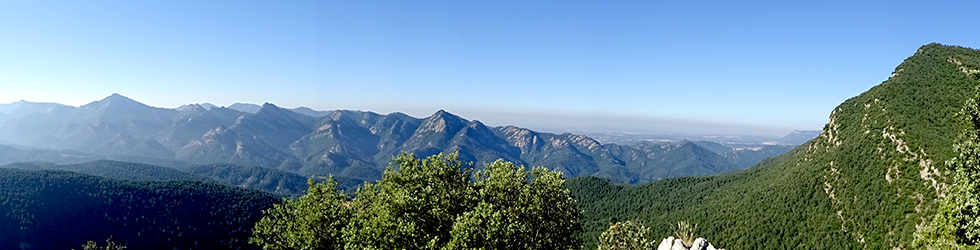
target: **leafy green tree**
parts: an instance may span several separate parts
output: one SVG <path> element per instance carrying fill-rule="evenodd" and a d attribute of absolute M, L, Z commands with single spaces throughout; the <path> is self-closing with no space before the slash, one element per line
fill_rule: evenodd
<path fill-rule="evenodd" d="M 639 223 L 635 223 L 631 221 L 626 221 L 612 224 L 599 238 L 598 250 L 645 250 L 653 248 L 653 242 L 650 241 L 648 237 L 650 230 L 646 227 Z"/>
<path fill-rule="evenodd" d="M 581 246 L 575 236 L 580 230 L 579 220 L 582 214 L 566 187 L 561 173 L 538 167 L 529 171 L 512 163 L 498 160 L 475 174 L 460 161 L 457 154 L 432 156 L 421 160 L 405 153 L 393 161 L 376 184 L 366 183 L 355 193 L 356 198 L 345 203 L 346 196 L 335 190 L 337 184 L 331 177 L 326 183 L 314 184 L 311 179 L 309 192 L 297 200 L 286 199 L 283 203 L 265 211 L 266 216 L 257 223 L 251 243 L 260 245 L 265 249 L 519 249 L 576 249 Z"/>
<path fill-rule="evenodd" d="M 267 250 L 294 249 L 310 250 L 319 249 L 343 249 L 342 229 L 347 225 L 352 212 L 343 192 L 336 190 L 337 183 L 331 175 L 325 182 L 315 183 L 312 179 L 308 180 L 308 189 L 304 195 L 298 199 L 285 199 L 284 202 L 264 211 L 265 216 L 256 223 L 250 243 L 256 244 Z"/>
<path fill-rule="evenodd" d="M 957 113 L 955 117 L 966 126 L 960 141 L 953 147 L 958 156 L 945 162 L 951 170 L 953 175 L 949 192 L 940 202 L 938 211 L 931 222 L 921 231 L 915 234 L 914 245 L 921 248 L 934 249 L 975 249 L 980 241 L 980 138 L 978 134 L 980 127 L 980 89 L 978 89 L 974 98 L 969 100 L 963 111 Z"/>
<path fill-rule="evenodd" d="M 381 179 L 375 184 L 366 184 L 357 191 L 353 207 L 357 212 L 349 226 L 344 229 L 344 236 L 348 249 L 439 249 L 447 244 L 451 238 L 450 232 L 457 217 L 477 205 L 476 196 L 470 182 L 471 169 L 463 167 L 456 154 L 445 157 L 441 154 L 423 159 L 416 159 L 413 155 L 401 154 L 384 172 Z"/>
<path fill-rule="evenodd" d="M 569 190 L 563 187 L 564 180 L 560 172 L 549 171 L 541 166 L 527 172 L 523 166 L 516 166 L 512 163 L 499 160 L 486 166 L 485 170 L 477 172 L 473 186 L 480 202 L 475 208 L 460 215 L 456 220 L 451 233 L 453 237 L 446 249 L 569 249 L 578 248 L 580 244 L 573 234 L 580 229 L 579 221 L 581 214 Z"/>

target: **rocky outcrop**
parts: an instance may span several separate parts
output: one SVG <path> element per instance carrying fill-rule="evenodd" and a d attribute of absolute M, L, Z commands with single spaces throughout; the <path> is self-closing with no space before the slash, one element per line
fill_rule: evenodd
<path fill-rule="evenodd" d="M 678 239 L 672 236 L 669 237 L 663 240 L 657 248 L 657 250 L 725 250 L 723 249 L 717 249 L 709 243 L 706 239 L 702 238 L 698 238 L 694 240 L 692 246 L 689 248 L 683 244 L 681 239 Z"/>

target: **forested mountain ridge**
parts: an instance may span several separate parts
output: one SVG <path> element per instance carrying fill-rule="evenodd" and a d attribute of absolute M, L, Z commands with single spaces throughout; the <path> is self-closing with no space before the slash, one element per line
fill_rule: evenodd
<path fill-rule="evenodd" d="M 714 245 L 731 249 L 778 249 L 799 248 L 824 249 L 912 249 L 913 235 L 929 223 L 937 208 L 937 199 L 946 193 L 948 170 L 943 163 L 955 156 L 953 147 L 961 131 L 971 127 L 955 118 L 980 84 L 980 51 L 960 47 L 931 44 L 924 46 L 898 66 L 888 80 L 855 97 L 848 99 L 833 110 L 819 137 L 783 155 L 765 160 L 749 169 L 726 175 L 670 179 L 637 186 L 621 186 L 594 178 L 575 178 L 566 183 L 585 211 L 583 240 L 592 242 L 586 248 L 594 247 L 594 238 L 613 221 L 635 219 L 643 221 L 653 230 L 654 238 L 668 236 L 674 222 L 687 221 L 698 224 L 701 236 L 710 239 Z"/>
<path fill-rule="evenodd" d="M 474 163 L 477 168 L 501 158 L 525 166 L 541 166 L 562 171 L 568 176 L 596 176 L 626 183 L 643 183 L 671 177 L 706 175 L 745 168 L 763 158 L 777 155 L 789 149 L 785 145 L 768 150 L 753 149 L 742 153 L 727 145 L 713 145 L 710 150 L 685 142 L 626 145 L 604 144 L 583 135 L 542 133 L 514 126 L 490 127 L 477 120 L 471 121 L 442 110 L 428 117 L 418 118 L 399 113 L 383 115 L 370 112 L 344 110 L 316 111 L 308 108 L 284 109 L 269 103 L 262 105 L 238 104 L 228 108 L 205 104 L 192 104 L 173 109 L 151 107 L 118 94 L 76 108 L 58 104 L 21 102 L 0 106 L 9 115 L 0 120 L 0 143 L 19 145 L 15 148 L 0 145 L 0 163 L 27 161 L 47 161 L 57 163 L 79 163 L 99 159 L 122 159 L 153 164 L 174 160 L 197 164 L 228 164 L 271 168 L 308 176 L 336 175 L 338 179 L 377 180 L 392 158 L 402 152 L 413 153 L 421 157 L 443 153 L 459 152 L 461 160 Z"/>
<path fill-rule="evenodd" d="M 104 159 L 74 164 L 58 164 L 46 162 L 23 162 L 0 165 L 0 169 L 6 168 L 36 171 L 43 170 L 69 171 L 78 173 L 122 180 L 179 181 L 206 182 L 259 190 L 283 197 L 295 197 L 301 195 L 307 188 L 307 179 L 312 178 L 320 180 L 326 176 L 315 176 L 309 177 L 289 172 L 269 168 L 228 164 L 208 164 L 200 165 L 192 164 L 164 166 L 109 160 Z M 357 186 L 363 184 L 365 180 L 345 178 L 335 178 L 340 189 L 353 192 Z"/>

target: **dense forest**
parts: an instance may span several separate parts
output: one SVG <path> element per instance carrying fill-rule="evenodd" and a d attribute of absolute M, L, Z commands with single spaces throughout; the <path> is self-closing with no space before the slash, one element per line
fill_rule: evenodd
<path fill-rule="evenodd" d="M 188 181 L 127 181 L 63 171 L 0 169 L 0 211 L 4 211 L 0 219 L 0 249 L 66 249 L 77 248 L 91 240 L 99 241 L 110 238 L 133 249 L 257 249 L 254 245 L 246 244 L 253 225 L 261 216 L 261 210 L 267 209 L 280 200 L 267 193 L 218 184 Z"/>
<path fill-rule="evenodd" d="M 31 162 L 13 163 L 1 166 L 0 168 L 10 168 L 26 170 L 62 170 L 124 180 L 194 181 L 225 184 L 238 187 L 255 189 L 286 197 L 298 197 L 306 188 L 306 181 L 310 178 L 321 180 L 325 178 L 316 176 L 306 177 L 298 174 L 275 169 L 253 166 L 244 166 L 229 164 L 212 164 L 200 165 L 187 163 L 178 165 L 162 166 L 138 163 L 108 160 L 96 160 L 89 162 L 74 164 L 57 164 L 45 162 Z M 356 179 L 337 177 L 338 187 L 351 193 L 365 181 Z"/>

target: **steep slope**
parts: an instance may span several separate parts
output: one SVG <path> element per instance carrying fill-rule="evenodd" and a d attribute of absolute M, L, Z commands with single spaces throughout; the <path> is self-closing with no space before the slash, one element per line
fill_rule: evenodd
<path fill-rule="evenodd" d="M 378 154 L 374 157 L 375 162 L 386 162 L 391 161 L 393 155 L 398 155 L 401 145 L 405 143 L 419 127 L 423 123 L 421 119 L 416 118 L 400 113 L 395 112 L 384 116 L 369 128 L 372 134 L 379 136 L 378 146 Z"/>
<path fill-rule="evenodd" d="M 566 134 L 558 135 L 547 133 L 540 133 L 526 129 L 513 126 L 497 127 L 497 132 L 512 145 L 518 148 L 521 153 L 521 160 L 532 166 L 542 166 L 561 171 L 568 176 L 586 176 L 598 173 L 605 167 L 605 171 L 597 176 L 631 184 L 635 180 L 627 175 L 625 167 L 618 159 L 609 159 L 610 154 L 604 150 L 598 142 L 581 135 Z M 597 159 L 596 156 L 604 156 Z"/>
<path fill-rule="evenodd" d="M 459 160 L 466 162 L 473 162 L 475 166 L 479 168 L 496 160 L 501 159 L 517 163 L 521 163 L 520 156 L 520 149 L 510 144 L 505 140 L 496 136 L 495 132 L 478 121 L 471 121 L 464 127 L 455 134 L 443 151 L 445 153 L 459 152 Z"/>
<path fill-rule="evenodd" d="M 278 107 L 270 103 L 265 103 L 260 110 L 253 114 L 242 116 L 229 128 L 243 134 L 251 135 L 281 150 L 288 150 L 289 145 L 313 131 L 313 127 L 316 122 L 315 118 L 303 115 L 287 110 Z"/>
<path fill-rule="evenodd" d="M 113 240 L 127 245 L 131 249 L 259 249 L 246 243 L 253 225 L 261 216 L 261 210 L 271 207 L 278 199 L 266 193 L 221 185 L 193 182 L 125 181 L 62 171 L 28 171 L 9 169 L 0 169 L 0 233 L 0 249 L 66 249 L 77 248 L 89 240 L 101 241 L 111 236 Z"/>
<path fill-rule="evenodd" d="M 57 149 L 73 149 L 106 155 L 115 154 L 124 154 L 160 157 L 172 157 L 172 153 L 160 144 L 150 139 L 148 135 L 154 134 L 164 129 L 171 123 L 172 119 L 177 112 L 175 110 L 151 107 L 118 94 L 114 94 L 101 100 L 84 105 L 78 108 L 67 121 L 59 133 L 60 142 L 53 147 Z"/>
<path fill-rule="evenodd" d="M 191 142 L 176 151 L 176 159 L 201 164 L 227 163 L 250 166 L 264 166 L 283 169 L 289 171 L 298 171 L 300 162 L 292 155 L 277 148 L 254 136 L 241 133 L 232 129 L 220 127 L 210 130 L 200 139 Z"/>
<path fill-rule="evenodd" d="M 290 146 L 294 155 L 303 155 L 304 167 L 302 173 L 323 175 L 332 173 L 360 178 L 374 179 L 380 176 L 380 172 L 372 161 L 372 157 L 378 152 L 377 146 L 380 138 L 372 132 L 369 128 L 379 116 L 378 114 L 349 111 L 337 111 L 322 119 L 314 132 L 301 138 Z"/>
<path fill-rule="evenodd" d="M 201 138 L 206 132 L 220 126 L 228 127 L 234 124 L 237 119 L 246 113 L 231 109 L 219 107 L 213 107 L 209 108 L 195 104 L 187 106 L 182 110 L 177 113 L 170 126 L 153 136 L 158 142 L 170 150 L 175 150 L 186 145 L 193 140 Z"/>
<path fill-rule="evenodd" d="M 700 235 L 709 239 L 716 246 L 733 249 L 809 248 L 814 249 L 908 249 L 914 233 L 926 224 L 935 210 L 936 200 L 946 191 L 944 162 L 952 157 L 952 146 L 963 126 L 953 116 L 961 109 L 980 82 L 975 72 L 980 72 L 980 51 L 963 48 L 931 44 L 922 47 L 899 66 L 888 80 L 860 95 L 846 101 L 834 109 L 820 136 L 783 155 L 768 159 L 749 169 L 728 175 L 670 179 L 633 187 L 620 187 L 589 178 L 571 180 L 567 183 L 586 212 L 583 239 L 594 245 L 594 238 L 612 220 L 641 219 L 654 230 L 654 237 L 667 236 L 673 223 L 686 220 L 699 225 Z"/>
<path fill-rule="evenodd" d="M 401 151 L 412 153 L 422 156 L 434 155 L 443 152 L 446 147 L 457 133 L 466 126 L 468 122 L 460 117 L 447 112 L 443 110 L 439 110 L 434 114 L 424 119 L 418 128 L 406 142 L 401 147 Z"/>

